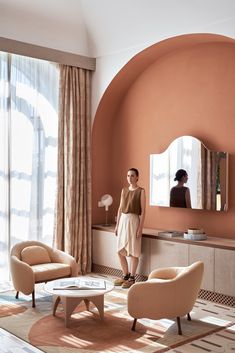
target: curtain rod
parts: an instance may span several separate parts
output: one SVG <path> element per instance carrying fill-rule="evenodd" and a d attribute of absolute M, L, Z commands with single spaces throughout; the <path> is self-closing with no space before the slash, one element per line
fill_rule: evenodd
<path fill-rule="evenodd" d="M 0 37 L 0 50 L 5 52 L 17 54 L 45 60 L 55 62 L 61 64 L 78 67 L 94 71 L 96 67 L 96 59 L 80 55 L 49 48 L 32 44 L 19 41 L 2 37 Z"/>

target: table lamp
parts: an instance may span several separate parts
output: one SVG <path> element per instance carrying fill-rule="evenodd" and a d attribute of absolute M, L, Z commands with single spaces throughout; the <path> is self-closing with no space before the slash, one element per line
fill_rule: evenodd
<path fill-rule="evenodd" d="M 105 207 L 105 224 L 102 225 L 104 226 L 110 226 L 110 224 L 108 222 L 108 212 L 109 206 L 113 203 L 113 199 L 111 195 L 107 194 L 106 194 L 102 196 L 100 201 L 98 203 L 98 207 Z"/>

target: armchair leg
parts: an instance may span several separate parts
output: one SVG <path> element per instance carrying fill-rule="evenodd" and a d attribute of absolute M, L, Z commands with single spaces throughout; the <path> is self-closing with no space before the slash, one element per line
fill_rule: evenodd
<path fill-rule="evenodd" d="M 133 324 L 131 330 L 134 331 L 135 331 L 135 328 L 137 320 L 136 317 L 133 322 Z"/>
<path fill-rule="evenodd" d="M 35 291 L 33 291 L 32 294 L 32 306 L 34 309 L 35 305 Z"/>
<path fill-rule="evenodd" d="M 180 335 L 182 335 L 181 325 L 180 318 L 181 317 L 177 317 L 178 333 Z"/>
<path fill-rule="evenodd" d="M 19 291 L 17 291 L 16 294 L 15 298 L 18 299 L 19 297 Z"/>
<path fill-rule="evenodd" d="M 188 322 L 189 321 L 191 321 L 191 317 L 189 312 L 187 315 Z"/>

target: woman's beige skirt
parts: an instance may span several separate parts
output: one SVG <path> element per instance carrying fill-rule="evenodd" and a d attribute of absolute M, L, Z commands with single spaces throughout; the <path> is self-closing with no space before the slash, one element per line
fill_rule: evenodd
<path fill-rule="evenodd" d="M 130 213 L 126 214 L 122 213 L 119 221 L 117 237 L 117 249 L 122 255 L 129 256 L 139 257 L 141 253 L 141 238 L 143 237 L 136 237 L 137 231 L 139 224 L 139 216 L 135 214 Z"/>

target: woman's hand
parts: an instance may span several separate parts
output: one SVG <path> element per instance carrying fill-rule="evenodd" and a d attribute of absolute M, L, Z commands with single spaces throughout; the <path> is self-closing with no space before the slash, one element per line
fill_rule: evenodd
<path fill-rule="evenodd" d="M 137 230 L 136 237 L 138 238 L 142 236 L 142 228 L 138 228 Z"/>
<path fill-rule="evenodd" d="M 116 225 L 115 230 L 115 234 L 117 237 L 118 229 L 118 225 Z"/>

